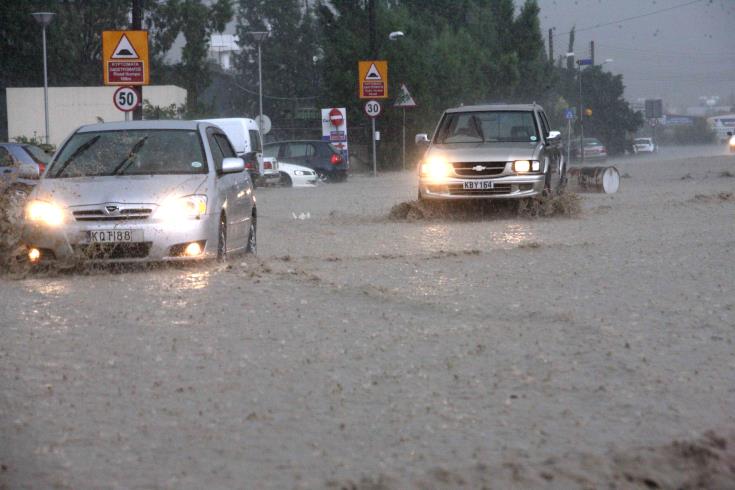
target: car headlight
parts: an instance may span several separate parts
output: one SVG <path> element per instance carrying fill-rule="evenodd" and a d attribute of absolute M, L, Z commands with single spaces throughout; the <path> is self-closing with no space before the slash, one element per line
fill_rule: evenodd
<path fill-rule="evenodd" d="M 203 195 L 192 195 L 178 198 L 166 200 L 158 209 L 157 214 L 157 218 L 167 221 L 173 221 L 181 219 L 194 218 L 199 218 L 207 212 L 207 197 Z"/>
<path fill-rule="evenodd" d="M 735 146 L 735 135 L 730 137 L 729 144 L 731 146 Z"/>
<path fill-rule="evenodd" d="M 26 205 L 25 216 L 28 221 L 45 224 L 49 226 L 57 226 L 63 223 L 64 217 L 62 208 L 53 203 L 39 200 L 33 200 Z"/>
<path fill-rule="evenodd" d="M 295 170 L 294 173 L 294 175 L 298 176 L 302 176 L 306 174 L 303 171 L 299 170 Z"/>
<path fill-rule="evenodd" d="M 445 179 L 450 175 L 453 170 L 453 166 L 443 158 L 439 157 L 430 157 L 429 159 L 421 164 L 421 176 L 426 177 L 431 180 L 440 181 Z"/>
<path fill-rule="evenodd" d="M 517 173 L 540 172 L 540 162 L 535 160 L 518 160 L 513 162 L 513 171 Z"/>

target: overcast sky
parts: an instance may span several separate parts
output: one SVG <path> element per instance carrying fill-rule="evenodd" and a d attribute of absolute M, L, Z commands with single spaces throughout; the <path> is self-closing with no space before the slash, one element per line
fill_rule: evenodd
<path fill-rule="evenodd" d="M 598 63 L 608 58 L 615 59 L 605 67 L 615 73 L 623 73 L 627 99 L 634 101 L 638 98 L 663 98 L 666 105 L 682 107 L 698 105 L 700 96 L 720 95 L 725 105 L 735 92 L 735 0 L 608 0 L 538 0 L 541 11 L 542 30 L 547 37 L 549 28 L 555 28 L 555 52 L 557 56 L 566 52 L 568 43 L 568 32 L 574 24 L 578 28 L 574 50 L 588 58 L 590 41 L 595 40 L 595 58 Z M 643 17 L 601 26 L 618 20 L 645 15 L 663 9 L 670 10 Z M 524 1 L 516 0 L 519 5 Z"/>

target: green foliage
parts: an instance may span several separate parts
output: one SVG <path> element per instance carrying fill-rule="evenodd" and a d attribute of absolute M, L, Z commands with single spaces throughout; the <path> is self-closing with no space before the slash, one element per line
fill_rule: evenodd
<path fill-rule="evenodd" d="M 182 119 L 182 118 L 186 112 L 186 107 L 182 105 L 171 104 L 167 106 L 153 106 L 148 99 L 143 99 L 143 117 L 148 120 L 169 119 Z"/>
<path fill-rule="evenodd" d="M 275 126 L 294 125 L 298 108 L 304 107 L 316 107 L 315 94 L 319 93 L 318 78 L 318 66 L 321 56 L 313 9 L 299 0 L 240 0 L 238 4 L 238 22 L 237 30 L 242 50 L 237 62 L 239 74 L 238 83 L 243 87 L 241 105 L 247 114 L 257 115 L 259 110 L 258 50 L 257 42 L 247 33 L 257 31 L 270 31 L 269 37 L 262 43 L 262 69 L 264 100 L 264 113 L 271 117 Z"/>

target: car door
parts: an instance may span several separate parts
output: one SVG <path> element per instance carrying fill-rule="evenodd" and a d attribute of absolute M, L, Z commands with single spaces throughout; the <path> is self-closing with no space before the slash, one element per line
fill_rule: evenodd
<path fill-rule="evenodd" d="M 562 176 L 562 160 L 559 141 L 549 142 L 548 139 L 550 132 L 550 128 L 547 117 L 543 111 L 538 111 L 539 118 L 543 132 L 545 151 L 546 156 L 549 160 L 551 180 L 550 181 L 553 189 L 560 185 Z"/>
<path fill-rule="evenodd" d="M 249 228 L 253 205 L 252 194 L 252 185 L 248 171 L 244 171 L 231 174 L 235 179 L 236 192 L 233 206 L 236 210 L 238 221 L 237 227 L 242 230 L 243 246 L 247 245 L 247 241 L 249 233 Z M 236 158 L 237 156 L 235 151 L 226 135 L 216 132 L 214 136 L 225 158 Z"/>
<path fill-rule="evenodd" d="M 217 175 L 216 179 L 217 193 L 220 200 L 225 203 L 227 227 L 227 247 L 228 251 L 236 249 L 244 246 L 245 239 L 243 237 L 243 212 L 238 206 L 238 178 L 239 174 L 228 173 L 223 175 L 222 170 L 222 162 L 225 157 L 225 154 L 218 140 L 227 137 L 218 129 L 210 126 L 207 130 L 207 137 L 215 168 Z M 231 146 L 228 145 L 231 152 Z"/>

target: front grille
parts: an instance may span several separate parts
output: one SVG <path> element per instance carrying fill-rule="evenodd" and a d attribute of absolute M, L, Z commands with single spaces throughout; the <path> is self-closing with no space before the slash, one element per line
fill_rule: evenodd
<path fill-rule="evenodd" d="M 152 242 L 138 242 L 136 243 L 106 243 L 78 244 L 73 246 L 74 251 L 77 256 L 88 259 L 139 259 L 147 257 L 151 249 Z"/>
<path fill-rule="evenodd" d="M 454 170 L 457 175 L 468 177 L 483 177 L 501 174 L 505 170 L 506 162 L 454 162 L 453 164 Z M 478 167 L 485 167 L 481 169 Z M 479 170 L 475 170 L 476 167 Z"/>
<path fill-rule="evenodd" d="M 448 184 L 448 191 L 450 195 L 456 195 L 460 196 L 463 195 L 467 196 L 474 195 L 486 195 L 511 194 L 511 184 L 495 184 L 494 189 L 475 189 L 471 190 L 463 189 L 462 184 Z"/>
<path fill-rule="evenodd" d="M 148 208 L 127 208 L 108 214 L 103 209 L 81 210 L 72 212 L 77 222 L 78 221 L 114 221 L 137 220 L 141 220 L 148 219 L 152 213 L 152 209 Z"/>

